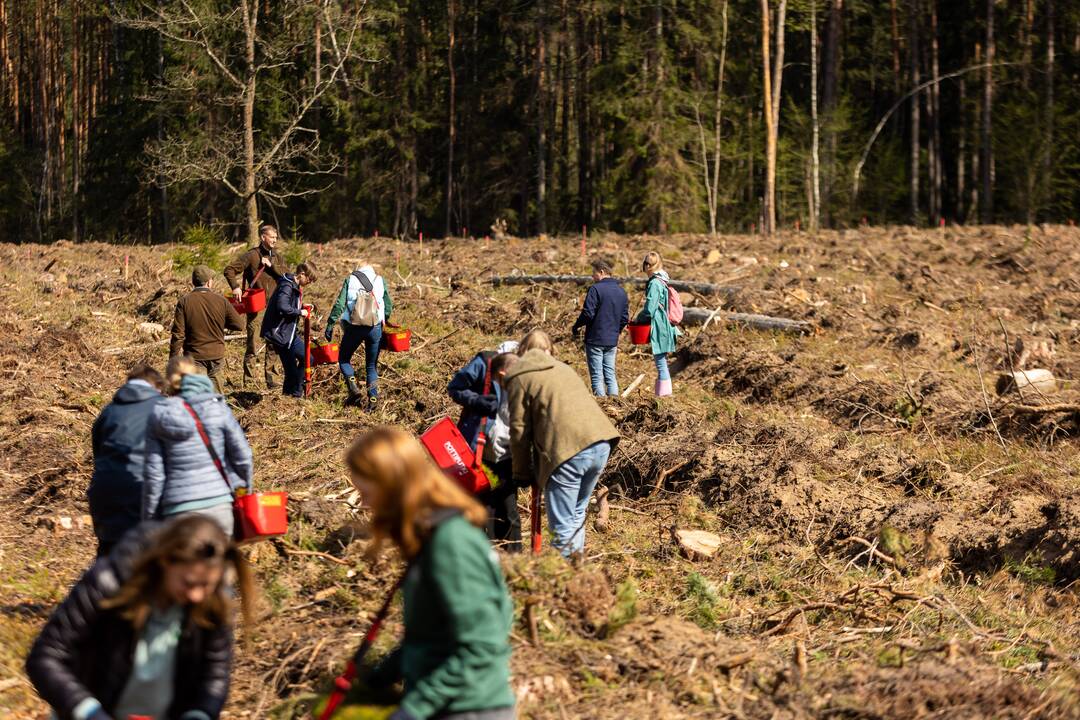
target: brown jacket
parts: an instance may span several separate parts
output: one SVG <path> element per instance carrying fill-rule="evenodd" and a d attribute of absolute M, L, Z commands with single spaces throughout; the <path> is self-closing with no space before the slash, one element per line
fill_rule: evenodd
<path fill-rule="evenodd" d="M 170 351 L 170 357 L 183 353 L 190 355 L 197 360 L 218 360 L 224 357 L 225 352 L 224 335 L 225 329 L 242 330 L 245 323 L 225 297 L 207 288 L 197 288 L 178 300 L 173 322 Z"/>
<path fill-rule="evenodd" d="M 261 266 L 262 257 L 270 257 L 273 268 L 279 276 L 288 270 L 283 256 L 278 252 L 270 253 L 260 244 L 242 254 L 225 267 L 223 273 L 231 289 L 242 287 L 246 289 L 252 286 L 252 281 Z M 276 288 L 277 284 L 273 276 L 268 270 L 260 274 L 254 286 L 264 289 L 268 302 Z"/>
<path fill-rule="evenodd" d="M 520 484 L 530 484 L 535 480 L 542 488 L 557 467 L 591 445 L 606 440 L 615 445 L 619 439 L 619 433 L 608 417 L 598 405 L 586 385 L 573 369 L 540 350 L 530 350 L 506 374 L 503 383 L 508 392 L 509 422 L 514 480 Z"/>

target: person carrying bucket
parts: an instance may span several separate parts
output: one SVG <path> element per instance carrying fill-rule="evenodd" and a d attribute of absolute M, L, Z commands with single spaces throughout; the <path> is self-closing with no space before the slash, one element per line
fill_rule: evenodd
<path fill-rule="evenodd" d="M 611 276 L 612 266 L 608 261 L 600 259 L 592 263 L 594 283 L 587 292 L 581 312 L 572 329 L 575 339 L 581 328 L 585 328 L 585 352 L 593 393 L 597 396 L 617 396 L 619 392 L 615 369 L 615 362 L 619 337 L 629 321 L 629 302 L 625 289 Z"/>
<path fill-rule="evenodd" d="M 659 397 L 672 395 L 672 384 L 667 355 L 675 351 L 678 329 L 671 321 L 668 315 L 670 286 L 668 274 L 664 271 L 659 253 L 650 252 L 645 255 L 642 264 L 642 271 L 648 278 L 645 294 L 644 306 L 637 318 L 638 324 L 650 324 L 650 338 L 649 342 L 657 371 L 655 394 Z"/>
<path fill-rule="evenodd" d="M 378 389 L 378 373 L 377 364 L 382 342 L 383 324 L 389 320 L 393 307 L 391 298 L 384 280 L 370 264 L 364 264 L 345 278 L 326 323 L 325 336 L 327 342 L 332 341 L 335 325 L 340 321 L 344 332 L 339 351 L 339 367 L 347 389 L 346 405 L 360 405 L 363 397 L 355 377 L 355 371 L 351 363 L 352 357 L 362 344 L 364 348 L 368 410 L 374 410 L 377 405 Z"/>
<path fill-rule="evenodd" d="M 246 625 L 252 624 L 253 585 L 246 563 L 229 537 L 208 517 L 188 516 L 165 523 L 145 523 L 130 531 L 110 554 L 97 560 L 54 611 L 33 644 L 26 661 L 26 672 L 37 693 L 55 710 L 55 717 L 79 720 L 126 720 L 133 717 L 186 720 L 217 720 L 228 696 L 233 655 L 234 604 L 238 593 Z"/>
<path fill-rule="evenodd" d="M 287 273 L 277 277 L 278 285 L 268 303 L 262 326 L 261 335 L 277 353 L 283 365 L 285 377 L 282 388 L 284 395 L 299 398 L 304 397 L 304 386 L 306 359 L 306 350 L 303 333 L 298 332 L 297 322 L 309 313 L 302 300 L 303 288 L 316 280 L 316 268 L 312 260 L 298 264 L 295 275 Z M 271 267 L 268 272 L 275 272 Z"/>
<path fill-rule="evenodd" d="M 497 356 L 492 362 L 492 374 L 506 390 L 508 396 L 513 477 L 520 487 L 536 485 L 544 494 L 553 547 L 566 557 L 583 551 L 585 535 L 585 519 L 590 497 L 620 436 L 617 430 L 573 369 L 541 350 L 533 349 L 520 356 L 508 353 Z"/>
<path fill-rule="evenodd" d="M 245 288 L 261 288 L 268 300 L 276 289 L 277 279 L 287 271 L 284 257 L 275 250 L 280 237 L 274 225 L 264 224 L 259 227 L 259 245 L 248 250 L 224 268 L 223 274 L 231 289 L 235 300 L 241 301 Z M 243 384 L 253 383 L 256 358 L 256 340 L 258 312 L 246 313 L 246 344 L 243 365 Z M 277 373 L 272 360 L 272 349 L 268 344 L 264 354 L 264 380 L 268 390 L 275 390 L 278 385 Z M 265 269 L 264 260 L 268 260 L 273 272 Z"/>
<path fill-rule="evenodd" d="M 512 478 L 512 466 L 509 448 L 509 411 L 506 393 L 490 374 L 490 361 L 499 354 L 516 351 L 519 345 L 518 341 L 504 341 L 495 350 L 482 351 L 455 373 L 448 386 L 448 392 L 452 400 L 463 408 L 457 425 L 472 450 L 480 453 L 483 464 L 491 470 L 496 479 L 491 488 L 478 494 L 475 498 L 483 504 L 488 512 L 488 520 L 485 530 L 490 539 L 509 552 L 519 552 L 521 548 L 521 525 L 517 504 L 518 498 L 517 487 Z M 484 438 L 483 447 L 478 449 L 478 440 Z"/>
<path fill-rule="evenodd" d="M 208 516 L 215 520 L 231 538 L 234 526 L 233 497 L 237 490 L 250 490 L 253 471 L 252 453 L 243 430 L 225 400 L 214 391 L 210 381 L 190 357 L 178 356 L 169 362 L 166 377 L 174 395 L 155 406 L 146 430 L 146 446 L 143 476 L 141 515 L 143 519 L 157 519 L 192 513 Z"/>
<path fill-rule="evenodd" d="M 368 686 L 378 690 L 403 679 L 405 695 L 390 720 L 514 720 L 514 697 L 509 678 L 509 636 L 514 610 L 496 554 L 479 528 L 487 519 L 483 508 L 437 468 L 417 438 L 399 428 L 379 427 L 358 437 L 345 455 L 353 484 L 370 510 L 373 544 L 368 554 L 374 558 L 387 540 L 397 547 L 408 565 L 402 584 L 404 628 L 404 641 L 374 666 L 365 678 Z"/>

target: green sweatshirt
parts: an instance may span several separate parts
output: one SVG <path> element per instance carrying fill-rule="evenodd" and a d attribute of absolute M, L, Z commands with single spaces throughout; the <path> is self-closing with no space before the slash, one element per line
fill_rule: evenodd
<path fill-rule="evenodd" d="M 513 707 L 515 698 L 509 682 L 510 649 L 508 640 L 513 611 L 496 553 L 482 532 L 458 514 L 439 524 L 412 566 L 403 585 L 405 633 L 403 643 L 381 662 L 372 675 L 373 685 L 404 679 L 405 694 L 400 708 L 421 720 L 441 714 Z"/>
<path fill-rule="evenodd" d="M 343 315 L 348 307 L 348 295 L 350 276 L 345 278 L 345 280 L 332 308 L 327 320 L 327 325 L 333 327 Z M 391 316 L 393 308 L 392 300 L 384 279 L 383 286 L 383 296 L 382 300 L 384 308 L 384 320 L 388 322 Z"/>

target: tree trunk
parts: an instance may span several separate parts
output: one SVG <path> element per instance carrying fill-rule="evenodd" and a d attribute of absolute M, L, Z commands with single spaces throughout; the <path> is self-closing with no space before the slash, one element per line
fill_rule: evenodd
<path fill-rule="evenodd" d="M 933 180 L 932 191 L 934 200 L 932 222 L 936 227 L 943 215 L 944 193 L 944 166 L 942 158 L 943 152 L 941 136 L 941 116 L 940 83 L 936 82 L 930 87 L 930 96 L 932 112 L 931 127 L 931 136 L 934 148 L 930 158 L 933 169 Z M 931 66 L 932 78 L 938 78 L 940 74 L 937 0 L 930 0 Z"/>
<path fill-rule="evenodd" d="M 843 0 L 830 0 L 828 20 L 823 48 L 820 110 L 826 124 L 826 153 L 824 181 L 822 191 L 818 201 L 819 207 L 828 208 L 833 184 L 836 173 L 836 161 L 838 140 L 834 115 L 838 102 L 841 30 L 843 15 Z"/>
<path fill-rule="evenodd" d="M 548 118 L 547 91 L 545 86 L 546 64 L 546 46 L 547 0 L 538 0 L 536 82 L 536 111 L 537 133 L 536 160 L 536 231 L 539 236 L 547 233 L 546 217 L 547 213 L 546 203 L 547 195 L 547 168 L 546 164 L 547 148 L 547 124 Z"/>
<path fill-rule="evenodd" d="M 575 31 L 577 63 L 576 74 L 576 106 L 578 145 L 577 212 L 577 224 L 583 227 L 591 225 L 593 162 L 589 105 L 589 101 L 592 49 L 588 40 L 585 11 L 579 5 L 575 15 Z"/>
<path fill-rule="evenodd" d="M 244 199 L 246 203 L 246 210 L 249 242 L 252 246 L 258 243 L 259 212 L 256 191 L 254 136 L 254 110 L 256 90 L 256 65 L 255 50 L 259 0 L 243 0 L 241 4 L 245 39 L 245 84 L 242 101 L 243 105 L 244 180 Z"/>
<path fill-rule="evenodd" d="M 456 73 L 454 63 L 456 12 L 456 0 L 447 0 L 448 20 L 448 42 L 447 57 L 449 81 L 448 138 L 447 161 L 447 173 L 445 191 L 445 203 L 446 207 L 445 216 L 444 234 L 447 238 L 453 235 L 453 222 L 452 217 L 453 209 L 454 154 L 456 135 Z"/>
<path fill-rule="evenodd" d="M 725 76 L 728 39 L 728 0 L 724 0 L 722 8 L 722 25 L 721 54 L 718 71 L 714 124 L 714 138 L 712 188 L 713 192 L 712 203 L 712 211 L 710 215 L 711 233 L 715 237 L 717 233 L 717 224 L 719 197 L 720 163 L 721 155 L 721 126 L 723 102 L 723 88 Z"/>
<path fill-rule="evenodd" d="M 922 92 L 918 92 L 911 96 L 909 155 L 909 220 L 912 225 L 920 225 L 919 191 L 920 181 L 920 107 Z M 920 84 L 918 2 L 913 2 L 909 12 L 909 73 L 912 87 L 916 87 Z"/>
<path fill-rule="evenodd" d="M 811 147 L 811 185 L 809 214 L 810 218 L 810 231 L 815 237 L 819 229 L 820 213 L 820 175 L 819 142 L 820 132 L 818 110 L 818 97 L 817 84 L 818 80 L 817 47 L 816 0 L 811 0 L 811 81 L 810 85 L 811 99 L 812 142 Z M 892 6 L 895 12 L 895 0 Z"/>
<path fill-rule="evenodd" d="M 958 139 L 956 181 L 956 221 L 962 223 L 966 221 L 967 214 L 965 193 L 966 189 L 967 155 L 967 120 L 968 112 L 966 98 L 966 79 L 962 77 L 959 80 L 959 111 L 956 119 L 959 125 L 957 135 Z"/>
<path fill-rule="evenodd" d="M 1044 80 L 1045 84 L 1044 97 L 1044 111 L 1042 173 L 1043 189 L 1041 193 L 1044 206 L 1050 204 L 1053 173 L 1053 147 L 1055 116 L 1054 99 L 1055 45 L 1055 0 L 1047 0 L 1046 9 L 1046 51 Z"/>
<path fill-rule="evenodd" d="M 761 12 L 763 78 L 763 112 L 765 117 L 766 137 L 766 178 L 763 204 L 762 231 L 770 236 L 775 230 L 775 185 L 776 135 L 774 129 L 771 58 L 770 43 L 771 24 L 770 19 L 769 0 L 760 0 Z"/>
<path fill-rule="evenodd" d="M 901 60 L 900 43 L 898 23 L 897 0 L 890 0 L 890 16 L 893 83 L 894 94 L 900 95 L 901 85 Z"/>
<path fill-rule="evenodd" d="M 981 157 L 980 161 L 982 210 L 980 219 L 983 224 L 993 223 L 994 215 L 993 191 L 994 177 L 994 160 L 992 144 L 992 128 L 994 83 L 993 74 L 993 64 L 995 60 L 994 21 L 994 0 L 986 0 L 986 46 L 985 51 L 986 65 L 983 94 Z"/>

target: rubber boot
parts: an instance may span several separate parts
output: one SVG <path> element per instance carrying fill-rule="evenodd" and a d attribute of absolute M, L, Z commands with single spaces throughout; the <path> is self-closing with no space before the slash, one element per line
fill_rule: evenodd
<path fill-rule="evenodd" d="M 345 401 L 345 405 L 348 406 L 359 405 L 363 397 L 363 395 L 354 376 L 345 378 L 348 395 Z"/>
<path fill-rule="evenodd" d="M 670 379 L 666 380 L 656 380 L 655 393 L 657 397 L 663 397 L 672 395 L 672 383 Z"/>

